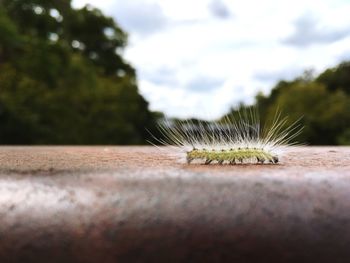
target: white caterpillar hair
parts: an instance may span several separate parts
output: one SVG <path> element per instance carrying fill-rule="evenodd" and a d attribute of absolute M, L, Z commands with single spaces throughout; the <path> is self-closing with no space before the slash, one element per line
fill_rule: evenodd
<path fill-rule="evenodd" d="M 230 115 L 217 122 L 200 122 L 196 123 L 193 121 L 175 122 L 170 120 L 166 120 L 158 125 L 159 130 L 163 137 L 155 139 L 163 145 L 175 147 L 186 153 L 186 159 L 188 163 L 195 161 L 204 161 L 205 164 L 216 162 L 220 164 L 227 163 L 231 164 L 246 163 L 258 163 L 256 164 L 270 163 L 275 164 L 279 162 L 279 154 L 289 146 L 298 144 L 292 141 L 301 133 L 302 128 L 298 120 L 288 125 L 288 117 L 281 117 L 281 112 L 277 111 L 272 121 L 262 127 L 256 109 L 251 108 L 238 111 L 237 116 Z"/>

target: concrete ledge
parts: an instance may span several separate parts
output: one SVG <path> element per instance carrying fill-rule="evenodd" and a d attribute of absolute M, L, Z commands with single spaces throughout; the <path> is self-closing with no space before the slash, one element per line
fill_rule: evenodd
<path fill-rule="evenodd" d="M 0 147 L 0 262 L 250 262 L 350 262 L 350 147 L 308 147 L 296 148 L 283 157 L 281 165 L 222 165 L 186 165 L 152 147 Z"/>

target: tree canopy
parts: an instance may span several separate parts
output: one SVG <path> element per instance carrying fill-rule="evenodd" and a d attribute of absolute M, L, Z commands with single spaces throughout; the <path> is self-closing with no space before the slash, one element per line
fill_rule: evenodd
<path fill-rule="evenodd" d="M 138 93 L 135 71 L 122 57 L 122 52 L 127 43 L 127 35 L 112 18 L 106 16 L 99 10 L 90 6 L 79 9 L 72 8 L 70 0 L 0 0 L 0 143 L 11 144 L 135 144 L 144 143 L 148 135 L 146 128 L 153 130 L 157 116 L 148 110 L 148 102 Z"/>
<path fill-rule="evenodd" d="M 350 62 L 345 62 L 334 68 L 328 69 L 315 78 L 307 73 L 290 81 L 283 81 L 278 82 L 269 95 L 265 96 L 261 93 L 256 96 L 256 101 L 255 105 L 258 109 L 263 122 L 270 121 L 278 110 L 283 114 L 288 116 L 291 122 L 295 121 L 301 117 L 300 123 L 304 126 L 304 130 L 297 140 L 301 142 L 313 145 L 331 145 L 350 144 Z M 231 114 L 238 110 L 232 109 Z"/>

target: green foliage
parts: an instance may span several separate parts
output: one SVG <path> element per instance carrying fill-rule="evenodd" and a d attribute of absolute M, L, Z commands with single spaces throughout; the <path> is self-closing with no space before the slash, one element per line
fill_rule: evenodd
<path fill-rule="evenodd" d="M 350 95 L 350 62 L 344 62 L 334 68 L 328 69 L 317 77 L 316 81 L 323 84 L 327 87 L 328 90 L 332 91 L 341 90 Z"/>
<path fill-rule="evenodd" d="M 306 143 L 312 145 L 350 145 L 350 62 L 345 62 L 332 69 L 328 69 L 315 78 L 312 77 L 312 71 L 305 71 L 303 75 L 291 81 L 287 81 L 283 80 L 279 81 L 268 96 L 258 92 L 256 99 L 256 104 L 249 106 L 242 104 L 235 108 L 232 108 L 226 116 L 232 116 L 236 119 L 240 119 L 242 112 L 252 112 L 258 110 L 261 123 L 263 124 L 272 122 L 277 112 L 288 117 L 288 121 L 287 126 L 297 121 L 304 127 L 302 132 L 296 139 L 297 142 Z M 223 116 L 219 121 L 225 121 Z"/>
<path fill-rule="evenodd" d="M 289 116 L 290 120 L 294 121 L 301 117 L 300 121 L 304 126 L 304 131 L 297 139 L 298 141 L 316 145 L 350 144 L 350 138 L 349 133 L 350 121 L 350 63 L 346 62 L 333 69 L 328 69 L 313 80 L 308 73 L 292 81 L 281 81 L 273 88 L 269 97 L 259 93 L 256 98 L 256 104 L 264 121 L 268 121 L 278 109 L 283 111 L 284 114 Z"/>
<path fill-rule="evenodd" d="M 350 128 L 347 129 L 337 137 L 337 143 L 341 145 L 350 145 Z"/>
<path fill-rule="evenodd" d="M 0 143 L 7 144 L 134 144 L 145 143 L 148 135 L 144 128 L 154 130 L 157 115 L 150 112 L 147 103 L 137 89 L 134 69 L 122 59 L 118 52 L 126 45 L 126 35 L 112 19 L 104 16 L 99 10 L 88 7 L 77 10 L 71 8 L 70 1 L 38 0 L 2 0 L 0 6 Z"/>
<path fill-rule="evenodd" d="M 286 112 L 290 119 L 295 121 L 302 116 L 301 122 L 304 126 L 304 132 L 298 137 L 299 141 L 306 141 L 311 144 L 337 144 L 337 136 L 346 128 L 346 124 L 350 122 L 350 116 L 347 109 L 349 105 L 350 101 L 343 91 L 338 91 L 334 93 L 329 92 L 324 85 L 312 82 L 309 83 L 299 83 L 292 85 L 277 97 L 273 104 L 268 109 L 268 116 L 272 116 L 277 109 L 282 109 Z"/>

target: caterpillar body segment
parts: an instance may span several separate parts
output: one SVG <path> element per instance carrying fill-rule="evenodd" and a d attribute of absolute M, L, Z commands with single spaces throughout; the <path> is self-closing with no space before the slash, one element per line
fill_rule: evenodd
<path fill-rule="evenodd" d="M 277 164 L 279 160 L 277 156 L 270 153 L 262 149 L 254 148 L 246 148 L 242 149 L 240 148 L 236 149 L 220 150 L 194 149 L 187 152 L 186 155 L 187 162 L 189 165 L 192 161 L 197 160 L 205 161 L 204 164 L 209 164 L 213 162 L 217 162 L 218 164 L 229 163 L 227 164 L 250 163 L 256 163 L 261 164 L 266 163 Z"/>

